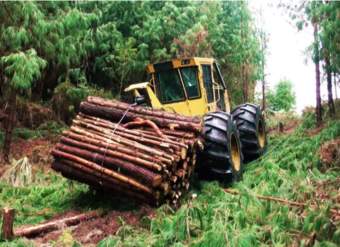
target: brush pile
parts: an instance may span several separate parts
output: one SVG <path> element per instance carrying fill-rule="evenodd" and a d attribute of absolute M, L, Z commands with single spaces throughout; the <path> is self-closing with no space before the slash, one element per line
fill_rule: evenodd
<path fill-rule="evenodd" d="M 124 196 L 128 196 L 134 199 L 146 202 L 153 205 L 159 205 L 165 202 L 176 205 L 184 191 L 188 190 L 190 177 L 193 173 L 196 161 L 196 151 L 201 145 L 199 134 L 201 130 L 201 118 L 188 117 L 140 106 L 134 106 L 117 101 L 106 100 L 98 97 L 88 97 L 86 101 L 81 103 L 80 112 L 74 120 L 69 130 L 64 131 L 60 141 L 53 150 L 54 161 L 52 165 L 53 169 L 62 173 L 65 177 L 89 184 L 92 187 L 109 191 Z"/>

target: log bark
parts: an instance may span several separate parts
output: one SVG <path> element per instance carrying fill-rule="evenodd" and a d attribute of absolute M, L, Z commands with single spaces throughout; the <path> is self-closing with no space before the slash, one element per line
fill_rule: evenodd
<path fill-rule="evenodd" d="M 121 136 L 117 135 L 117 134 L 110 130 L 106 129 L 90 124 L 83 124 L 83 128 L 84 126 L 87 130 L 93 131 L 102 136 L 109 139 L 111 141 L 112 141 L 124 144 L 124 145 L 144 151 L 150 154 L 166 158 L 173 162 L 174 160 L 175 162 L 176 158 L 174 155 L 169 154 L 163 150 L 162 150 L 158 148 L 148 146 L 141 143 L 136 140 L 131 140 L 128 138 Z M 76 124 L 78 122 L 74 121 L 75 125 Z"/>
<path fill-rule="evenodd" d="M 70 226 L 79 224 L 81 222 L 89 220 L 100 216 L 100 212 L 98 211 L 89 211 L 91 212 L 84 213 L 74 216 L 69 217 L 62 219 L 55 220 L 45 223 L 39 224 L 35 226 L 32 226 L 22 227 L 14 231 L 14 235 L 17 237 L 33 237 L 43 233 L 46 233 L 52 231 L 61 229 L 66 226 Z"/>
<path fill-rule="evenodd" d="M 151 171 L 138 166 L 132 163 L 122 160 L 128 158 L 124 154 L 112 151 L 108 149 L 102 148 L 97 147 L 89 144 L 79 142 L 65 137 L 61 137 L 61 142 L 73 145 L 73 147 L 67 145 L 57 144 L 56 148 L 61 150 L 78 156 L 94 162 L 98 164 L 102 164 L 109 168 L 113 168 L 116 170 L 121 169 L 123 173 L 133 176 L 151 186 L 156 187 L 161 183 L 161 175 L 155 173 Z M 111 158 L 112 156 L 115 157 L 121 157 L 119 158 Z"/>
<path fill-rule="evenodd" d="M 135 180 L 127 177 L 119 173 L 103 167 L 95 163 L 71 154 L 54 149 L 52 153 L 55 157 L 59 157 L 65 159 L 79 163 L 88 167 L 98 172 L 105 174 L 114 178 L 122 182 L 130 185 L 144 192 L 152 194 L 152 190 Z"/>
<path fill-rule="evenodd" d="M 113 124 L 112 122 L 98 118 L 93 117 L 82 114 L 80 114 L 75 118 L 85 123 L 96 125 L 101 127 L 106 128 L 113 130 L 120 131 L 133 135 L 143 138 L 164 142 L 178 146 L 182 147 L 187 148 L 187 145 L 183 143 L 176 138 L 174 139 L 178 141 L 173 141 L 173 138 L 168 138 L 172 136 L 166 135 L 163 136 L 165 137 L 155 136 L 153 131 L 149 131 L 147 134 L 139 129 L 138 130 L 134 130 L 128 129 L 117 124 Z"/>
<path fill-rule="evenodd" d="M 91 138 L 92 141 L 98 142 L 102 142 L 109 145 L 109 148 L 131 155 L 137 155 L 142 158 L 151 162 L 155 162 L 156 163 L 160 162 L 164 162 L 169 165 L 173 162 L 167 159 L 162 159 L 162 157 L 157 157 L 157 156 L 144 153 L 140 150 L 136 148 L 131 148 L 127 146 L 121 145 L 121 144 L 103 136 L 94 134 L 89 131 L 87 131 L 84 129 L 73 126 L 71 128 L 72 138 L 76 138 L 75 135 L 80 136 Z M 91 144 L 95 144 L 97 143 L 93 143 Z M 80 140 L 81 142 L 81 139 L 77 139 Z"/>
<path fill-rule="evenodd" d="M 170 113 L 165 111 L 159 110 L 153 108 L 149 108 L 138 106 L 132 106 L 134 107 L 130 107 L 130 112 L 141 114 L 147 116 L 152 116 L 164 119 L 170 119 L 178 121 L 189 122 L 200 123 L 201 119 L 197 117 L 188 117 L 174 113 Z M 129 104 L 123 102 L 108 100 L 103 99 L 98 97 L 90 96 L 87 98 L 87 102 L 89 102 L 97 105 L 115 108 L 126 111 L 125 110 L 129 108 Z"/>
<path fill-rule="evenodd" d="M 184 122 L 179 120 L 168 119 L 159 117 L 151 116 L 147 116 L 142 114 L 131 112 L 127 112 L 124 118 L 124 123 L 132 121 L 137 117 L 138 117 L 150 120 L 157 124 L 157 125 L 162 127 L 178 129 L 192 131 L 200 134 L 201 128 L 201 123 L 188 122 Z M 107 119 L 116 122 L 118 122 L 124 114 L 126 110 L 121 110 L 117 108 L 110 107 L 97 105 L 87 102 L 82 102 L 80 106 L 80 111 L 83 113 L 94 116 Z"/>
<path fill-rule="evenodd" d="M 158 200 L 160 199 L 158 193 L 150 194 L 146 194 L 141 192 L 141 191 L 130 185 L 121 183 L 120 181 L 113 178 L 104 174 L 96 172 L 75 162 L 73 162 L 66 160 L 58 160 L 53 162 L 52 167 L 53 169 L 62 173 L 66 177 L 73 180 L 88 184 L 92 187 L 104 189 L 106 188 L 110 195 L 114 196 L 117 195 L 124 195 L 129 197 L 138 199 L 140 201 L 154 204 Z"/>
<path fill-rule="evenodd" d="M 5 240 L 11 240 L 13 237 L 14 236 L 13 231 L 13 224 L 15 215 L 15 211 L 14 209 L 5 207 L 2 211 L 3 218 L 2 225 L 2 238 Z"/>
<path fill-rule="evenodd" d="M 121 138 L 117 140 L 113 140 L 112 137 L 102 133 L 91 130 L 87 130 L 73 126 L 71 128 L 72 131 L 77 133 L 78 134 L 82 134 L 85 130 L 86 134 L 83 135 L 90 134 L 94 136 L 95 136 L 94 139 L 103 140 L 108 143 L 111 144 L 120 146 L 124 148 L 129 149 L 136 152 L 144 153 L 145 155 L 154 157 L 155 160 L 161 160 L 163 164 L 168 165 L 172 165 L 174 161 L 174 158 L 170 159 L 166 157 L 160 156 L 156 156 L 158 155 L 154 153 L 152 149 L 151 150 L 147 147 L 146 149 L 144 145 L 140 144 L 141 146 L 138 145 L 134 146 L 133 143 L 127 142 L 125 144 L 125 141 L 121 139 Z"/>
<path fill-rule="evenodd" d="M 87 143 L 95 145 L 98 147 L 104 147 L 104 148 L 109 150 L 110 151 L 117 152 L 113 155 L 120 158 L 124 157 L 127 160 L 143 166 L 144 167 L 158 172 L 162 170 L 162 167 L 160 163 L 160 160 L 154 159 L 150 156 L 148 156 L 142 153 L 133 151 L 117 145 L 110 143 L 89 138 L 85 136 L 78 135 L 69 131 L 66 131 L 62 134 L 74 140 L 78 141 L 82 143 Z"/>

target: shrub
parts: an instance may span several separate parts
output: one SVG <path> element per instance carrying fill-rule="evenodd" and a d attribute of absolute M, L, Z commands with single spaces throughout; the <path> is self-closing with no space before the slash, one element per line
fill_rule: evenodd
<path fill-rule="evenodd" d="M 74 85 L 68 81 L 64 81 L 66 82 L 61 83 L 55 88 L 54 93 L 52 99 L 52 106 L 53 110 L 56 114 L 59 120 L 63 121 L 68 124 L 73 119 L 75 115 L 79 110 L 79 105 L 87 96 L 91 95 L 98 96 L 106 98 L 112 98 L 112 93 L 103 89 L 99 89 L 95 87 L 89 85 L 85 83 L 81 83 L 78 85 Z"/>
<path fill-rule="evenodd" d="M 267 97 L 268 107 L 275 111 L 286 111 L 292 110 L 295 104 L 295 93 L 293 92 L 293 88 L 292 83 L 288 80 L 281 80 L 276 86 L 274 91 L 269 91 Z"/>

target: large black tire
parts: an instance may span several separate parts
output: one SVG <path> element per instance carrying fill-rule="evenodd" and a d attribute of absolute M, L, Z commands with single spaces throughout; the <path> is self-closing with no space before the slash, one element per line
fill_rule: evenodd
<path fill-rule="evenodd" d="M 238 132 L 231 115 L 224 112 L 215 112 L 207 114 L 204 118 L 204 127 L 202 132 L 204 140 L 204 149 L 200 155 L 198 171 L 201 178 L 206 179 L 213 179 L 225 181 L 238 180 L 242 173 L 242 169 L 243 159 L 241 151 L 241 146 Z"/>
<path fill-rule="evenodd" d="M 265 127 L 265 122 L 260 106 L 254 104 L 246 103 L 236 107 L 232 112 L 232 114 L 240 135 L 240 140 L 242 149 L 242 153 L 245 161 L 249 162 L 256 159 L 261 156 L 264 152 L 266 148 L 267 142 Z"/>

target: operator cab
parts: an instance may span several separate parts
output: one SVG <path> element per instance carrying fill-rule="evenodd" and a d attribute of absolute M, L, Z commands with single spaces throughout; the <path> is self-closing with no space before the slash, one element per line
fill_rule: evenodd
<path fill-rule="evenodd" d="M 169 61 L 147 65 L 147 72 L 150 78 L 149 82 L 130 85 L 125 91 L 132 91 L 135 97 L 141 96 L 145 97 L 147 104 L 154 108 L 158 108 L 186 115 L 193 116 L 197 115 L 202 116 L 208 112 L 219 110 L 230 112 L 229 102 L 226 87 L 218 65 L 214 59 L 210 58 L 190 58 L 186 59 L 174 59 Z"/>

